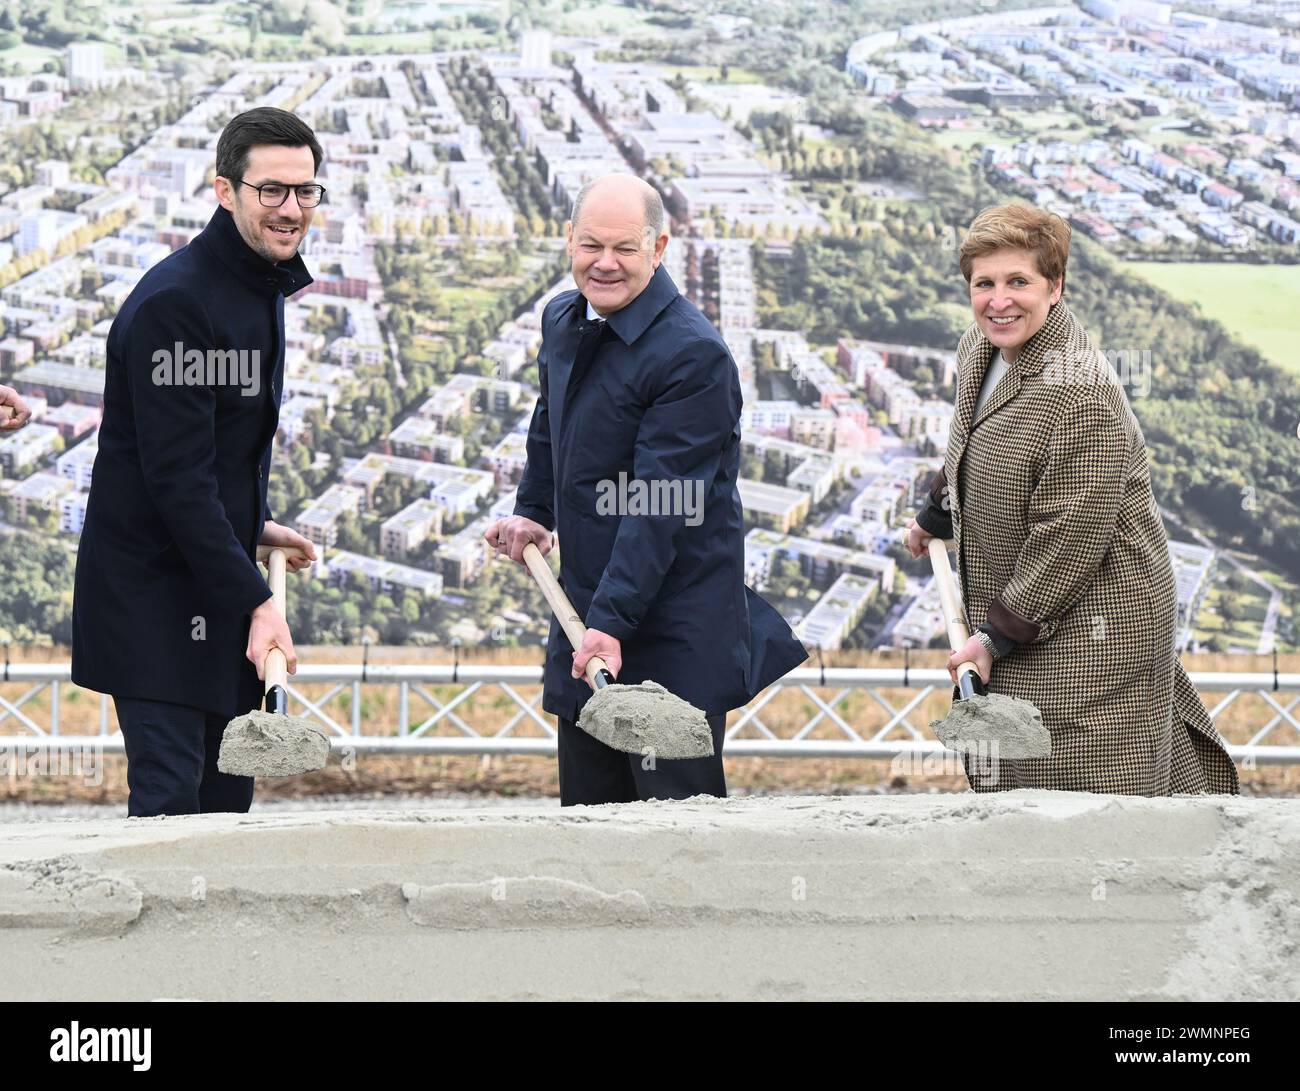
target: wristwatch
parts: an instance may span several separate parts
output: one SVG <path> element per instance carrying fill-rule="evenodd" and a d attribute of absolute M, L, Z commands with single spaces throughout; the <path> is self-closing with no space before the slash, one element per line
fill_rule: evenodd
<path fill-rule="evenodd" d="M 981 630 L 976 630 L 973 634 L 985 648 L 989 653 L 991 658 L 996 660 L 998 657 L 997 649 L 992 639 L 989 634 Z"/>

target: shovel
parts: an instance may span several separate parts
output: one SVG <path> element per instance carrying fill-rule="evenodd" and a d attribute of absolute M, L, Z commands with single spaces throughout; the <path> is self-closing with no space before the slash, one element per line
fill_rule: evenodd
<path fill-rule="evenodd" d="M 704 713 L 651 680 L 634 685 L 617 684 L 602 658 L 592 655 L 584 672 L 596 691 L 583 707 L 577 726 L 615 750 L 667 759 L 707 758 L 714 754 L 712 733 Z M 580 648 L 587 630 L 535 544 L 529 541 L 524 548 L 522 558 L 538 584 L 575 651 Z"/>
<path fill-rule="evenodd" d="M 253 711 L 231 720 L 224 731 L 218 757 L 218 769 L 225 773 L 244 776 L 291 776 L 326 767 L 330 749 L 329 739 L 322 728 L 307 718 L 288 715 L 287 684 L 287 663 L 283 650 L 273 646 L 268 653 L 263 668 L 265 688 L 265 711 Z M 274 605 L 281 615 L 287 617 L 285 577 L 287 556 L 306 557 L 297 547 L 258 547 L 257 558 L 266 562 Z"/>
<path fill-rule="evenodd" d="M 1005 760 L 1047 757 L 1051 752 L 1050 736 L 1042 721 L 1040 711 L 1030 702 L 1005 695 L 988 693 L 974 662 L 966 661 L 957 666 L 959 696 L 947 718 L 929 724 L 947 749 Z M 964 609 L 957 590 L 947 553 L 950 542 L 931 537 L 928 546 L 951 650 L 959 652 L 971 638 Z"/>

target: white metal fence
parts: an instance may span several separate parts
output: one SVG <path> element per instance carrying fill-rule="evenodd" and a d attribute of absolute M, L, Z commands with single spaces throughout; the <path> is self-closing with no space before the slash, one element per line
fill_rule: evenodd
<path fill-rule="evenodd" d="M 387 754 L 554 754 L 556 745 L 554 721 L 541 710 L 541 666 L 317 664 L 301 666 L 289 685 L 290 713 L 316 720 L 331 734 L 334 749 Z M 943 669 L 806 667 L 794 670 L 731 716 L 725 747 L 727 756 L 889 758 L 942 751 L 926 722 L 913 722 L 931 695 L 950 696 L 951 682 Z M 124 749 L 110 698 L 78 691 L 78 703 L 87 697 L 98 703 L 97 728 L 70 733 L 65 726 L 70 670 L 69 663 L 7 663 L 0 684 L 0 745 L 22 744 L 29 750 L 68 750 L 93 745 L 110 754 Z M 1228 708 L 1251 701 L 1248 741 L 1227 746 L 1232 758 L 1247 765 L 1300 763 L 1300 673 L 1198 672 L 1190 675 L 1218 724 Z M 865 694 L 869 715 L 847 712 L 846 701 L 855 693 Z M 384 687 L 383 715 L 366 714 L 367 696 L 378 693 Z M 782 705 L 786 708 L 775 730 L 763 717 Z M 396 688 L 396 708 L 392 708 L 391 689 Z"/>

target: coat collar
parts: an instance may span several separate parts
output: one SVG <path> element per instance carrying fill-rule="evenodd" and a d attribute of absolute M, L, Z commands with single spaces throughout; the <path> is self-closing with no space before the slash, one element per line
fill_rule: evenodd
<path fill-rule="evenodd" d="M 963 437 L 969 430 L 1015 397 L 1024 378 L 1042 372 L 1046 366 L 1077 368 L 1078 362 L 1091 359 L 1095 352 L 1091 338 L 1063 300 L 1051 306 L 1041 329 L 1023 345 L 1015 363 L 1008 365 L 1006 376 L 982 409 L 979 420 L 971 420 L 984 378 L 996 349 L 976 325 L 972 325 L 962 339 L 957 349 L 958 390 L 954 425 Z"/>
<path fill-rule="evenodd" d="M 960 468 L 974 427 L 1017 396 L 1024 378 L 1049 369 L 1044 382 L 1068 382 L 1072 370 L 1086 364 L 1096 366 L 1097 349 L 1084 328 L 1063 301 L 1058 301 L 1049 311 L 1042 328 L 1023 345 L 1015 363 L 1008 366 L 1003 380 L 988 401 L 977 420 L 972 420 L 975 405 L 995 348 L 974 324 L 964 334 L 957 348 L 957 397 L 944 468 L 959 559 L 962 539 L 960 481 Z"/>
<path fill-rule="evenodd" d="M 609 328 L 628 346 L 632 345 L 649 327 L 661 312 L 668 307 L 679 294 L 679 290 L 661 262 L 642 292 L 624 307 L 607 317 Z M 587 301 L 579 291 L 565 309 L 575 311 L 579 321 L 586 321 Z"/>
<path fill-rule="evenodd" d="M 272 263 L 257 254 L 242 238 L 230 212 L 219 206 L 199 237 L 226 267 L 247 286 L 263 295 L 291 295 L 313 282 L 301 255 L 297 253 L 285 262 Z"/>

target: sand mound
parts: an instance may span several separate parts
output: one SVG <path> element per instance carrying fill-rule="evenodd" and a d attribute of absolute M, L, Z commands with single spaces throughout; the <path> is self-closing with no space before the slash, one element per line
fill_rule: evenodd
<path fill-rule="evenodd" d="M 0 827 L 0 911 L 8 999 L 295 998 L 859 998 L 1300 999 L 1300 800 L 1205 798 L 1158 799 L 1021 791 L 989 796 L 789 797 L 580 808 L 383 811 L 13 823 Z"/>

